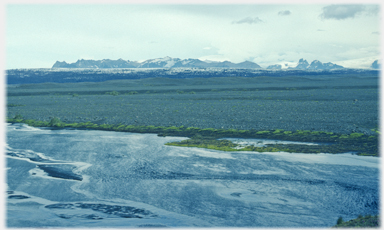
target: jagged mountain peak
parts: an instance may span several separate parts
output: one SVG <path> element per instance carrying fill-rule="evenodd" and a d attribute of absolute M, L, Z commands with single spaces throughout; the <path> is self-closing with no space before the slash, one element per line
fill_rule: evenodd
<path fill-rule="evenodd" d="M 305 59 L 301 58 L 298 63 L 296 67 L 293 69 L 301 69 L 320 70 L 324 70 L 337 69 L 341 69 L 345 67 L 329 62 L 327 63 L 322 63 L 322 62 L 318 60 L 313 60 L 310 65 Z"/>
<path fill-rule="evenodd" d="M 296 67 L 294 68 L 297 69 L 306 69 L 309 65 L 309 64 L 306 59 L 301 58 L 300 60 L 299 58 L 299 61 Z"/>
<path fill-rule="evenodd" d="M 298 62 L 299 64 L 302 63 L 308 63 L 306 59 L 302 58 L 298 60 L 300 61 Z"/>
<path fill-rule="evenodd" d="M 323 63 L 317 60 L 313 60 L 315 61 L 310 62 L 312 63 L 306 68 L 311 69 L 323 69 L 324 65 L 323 67 Z"/>
<path fill-rule="evenodd" d="M 371 68 L 374 69 L 380 69 L 381 64 L 379 60 L 375 60 L 371 65 Z"/>

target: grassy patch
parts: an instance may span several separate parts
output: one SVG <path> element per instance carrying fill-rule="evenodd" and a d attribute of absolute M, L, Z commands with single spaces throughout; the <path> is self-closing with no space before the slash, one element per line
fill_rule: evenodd
<path fill-rule="evenodd" d="M 365 216 L 359 216 L 358 218 L 348 221 L 344 222 L 341 217 L 337 220 L 337 225 L 333 226 L 336 228 L 378 228 L 379 226 L 379 216 L 377 215 L 373 216 L 369 215 Z"/>
<path fill-rule="evenodd" d="M 166 145 L 178 146 L 187 147 L 193 147 L 213 149 L 225 151 L 244 151 L 267 152 L 279 152 L 302 153 L 334 153 L 332 154 L 351 152 L 356 152 L 360 155 L 369 156 L 377 156 L 377 152 L 373 149 L 366 149 L 361 146 L 353 146 L 351 149 L 350 145 L 345 143 L 345 142 L 329 144 L 310 145 L 300 144 L 266 144 L 265 147 L 259 147 L 251 145 L 242 148 L 238 148 L 238 145 L 226 140 L 207 139 L 202 138 L 198 139 L 192 139 L 184 140 L 179 142 L 175 142 L 167 143 Z"/>

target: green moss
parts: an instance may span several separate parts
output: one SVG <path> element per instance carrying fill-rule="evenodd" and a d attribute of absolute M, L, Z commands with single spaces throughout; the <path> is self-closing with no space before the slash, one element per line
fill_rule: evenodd
<path fill-rule="evenodd" d="M 360 215 L 355 219 L 354 219 L 344 222 L 342 218 L 340 217 L 339 217 L 335 226 L 333 227 L 340 228 L 378 228 L 379 226 L 379 215 L 372 216 L 370 215 L 364 216 L 364 217 Z"/>
<path fill-rule="evenodd" d="M 256 134 L 268 134 L 270 132 L 268 131 L 257 131 Z"/>
<path fill-rule="evenodd" d="M 193 147 L 203 148 L 219 150 L 224 151 L 237 151 L 234 148 L 238 146 L 238 145 L 231 142 L 232 141 L 224 140 L 212 140 L 202 139 L 192 138 L 194 139 L 190 139 L 179 142 L 175 142 L 167 143 L 164 145 L 174 146 Z"/>
<path fill-rule="evenodd" d="M 277 129 L 272 133 L 277 134 L 282 132 L 285 131 L 281 129 Z"/>
<path fill-rule="evenodd" d="M 297 135 L 309 135 L 311 132 L 312 131 L 306 130 L 298 130 L 294 133 Z"/>
<path fill-rule="evenodd" d="M 362 133 L 351 133 L 350 136 L 352 138 L 357 138 L 365 135 Z"/>

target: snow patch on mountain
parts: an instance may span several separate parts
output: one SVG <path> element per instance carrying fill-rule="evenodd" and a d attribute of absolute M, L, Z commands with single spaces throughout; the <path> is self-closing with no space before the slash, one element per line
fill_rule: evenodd
<path fill-rule="evenodd" d="M 166 62 L 167 64 L 163 66 L 166 68 L 170 68 L 175 65 L 175 60 L 170 60 Z"/>

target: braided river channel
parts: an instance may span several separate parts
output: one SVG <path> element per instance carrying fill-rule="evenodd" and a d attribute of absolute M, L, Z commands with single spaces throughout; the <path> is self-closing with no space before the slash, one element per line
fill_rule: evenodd
<path fill-rule="evenodd" d="M 187 139 L 183 137 L 160 137 L 155 134 L 142 134 L 106 131 L 36 128 L 21 124 L 7 124 L 6 171 L 6 227 L 63 227 L 67 228 L 110 227 L 150 228 L 158 227 L 332 227 L 340 216 L 345 220 L 353 219 L 360 215 L 379 214 L 379 157 L 358 156 L 350 153 L 340 154 L 320 154 L 236 152 L 226 152 L 206 149 L 166 146 L 165 143 Z"/>

